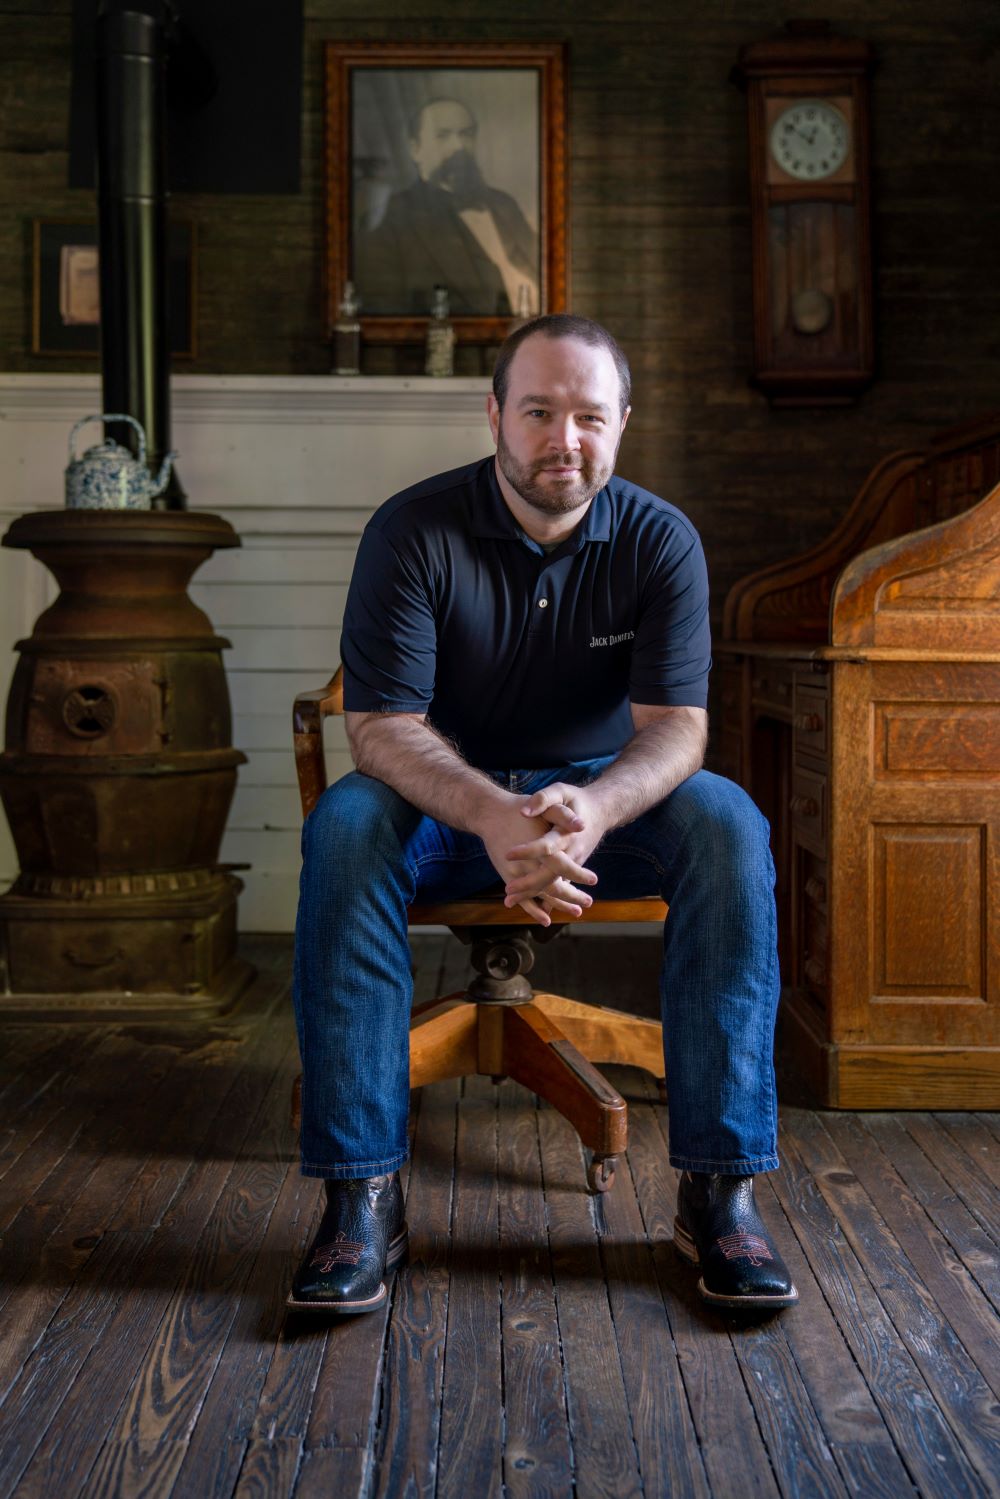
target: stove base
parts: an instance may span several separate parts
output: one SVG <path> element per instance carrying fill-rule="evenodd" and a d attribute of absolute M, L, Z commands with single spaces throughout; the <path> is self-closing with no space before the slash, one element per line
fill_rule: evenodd
<path fill-rule="evenodd" d="M 56 1020 L 212 1017 L 231 1009 L 256 974 L 252 966 L 236 955 L 236 899 L 241 883 L 226 872 L 206 871 L 195 887 L 140 895 L 81 893 L 77 898 L 15 890 L 0 898 L 0 1012 L 12 1018 Z"/>

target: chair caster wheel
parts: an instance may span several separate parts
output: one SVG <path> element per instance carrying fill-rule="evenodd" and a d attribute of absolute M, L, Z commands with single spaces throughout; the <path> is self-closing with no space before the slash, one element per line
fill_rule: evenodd
<path fill-rule="evenodd" d="M 607 1157 L 595 1156 L 587 1167 L 587 1181 L 590 1192 L 596 1195 L 608 1192 L 613 1187 L 617 1162 L 617 1157 L 612 1155 Z"/>

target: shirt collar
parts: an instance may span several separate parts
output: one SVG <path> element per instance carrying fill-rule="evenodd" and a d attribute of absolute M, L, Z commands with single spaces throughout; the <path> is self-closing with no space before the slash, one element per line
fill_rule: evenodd
<path fill-rule="evenodd" d="M 471 527 L 474 536 L 485 538 L 525 541 L 534 546 L 518 524 L 503 498 L 496 475 L 494 458 L 490 457 L 484 461 L 474 493 Z M 586 541 L 609 541 L 611 533 L 611 505 L 607 487 L 603 487 L 595 496 L 585 516 L 573 533 L 550 556 L 579 551 Z"/>

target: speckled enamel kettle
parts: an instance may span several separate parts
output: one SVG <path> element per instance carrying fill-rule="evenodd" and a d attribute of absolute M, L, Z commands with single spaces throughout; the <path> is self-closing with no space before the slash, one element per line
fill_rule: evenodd
<path fill-rule="evenodd" d="M 69 508 L 116 509 L 150 509 L 152 500 L 166 489 L 176 451 L 167 452 L 158 476 L 151 476 L 146 465 L 146 437 L 142 425 L 130 415 L 105 413 L 86 416 L 73 426 L 69 441 L 69 463 L 65 472 L 65 504 Z M 90 448 L 79 458 L 75 457 L 74 444 L 77 433 L 84 425 L 95 422 L 129 422 L 139 434 L 139 452 L 136 458 L 124 447 L 110 438 Z"/>

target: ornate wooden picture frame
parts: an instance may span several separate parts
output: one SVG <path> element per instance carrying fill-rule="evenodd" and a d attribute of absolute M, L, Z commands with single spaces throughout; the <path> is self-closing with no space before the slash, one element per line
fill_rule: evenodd
<path fill-rule="evenodd" d="M 368 342 L 407 342 L 424 337 L 434 286 L 446 285 L 457 338 L 469 342 L 500 342 L 517 312 L 564 311 L 568 294 L 565 51 L 562 43 L 326 43 L 325 318 L 330 333 L 349 280 L 360 295 L 362 332 Z"/>

